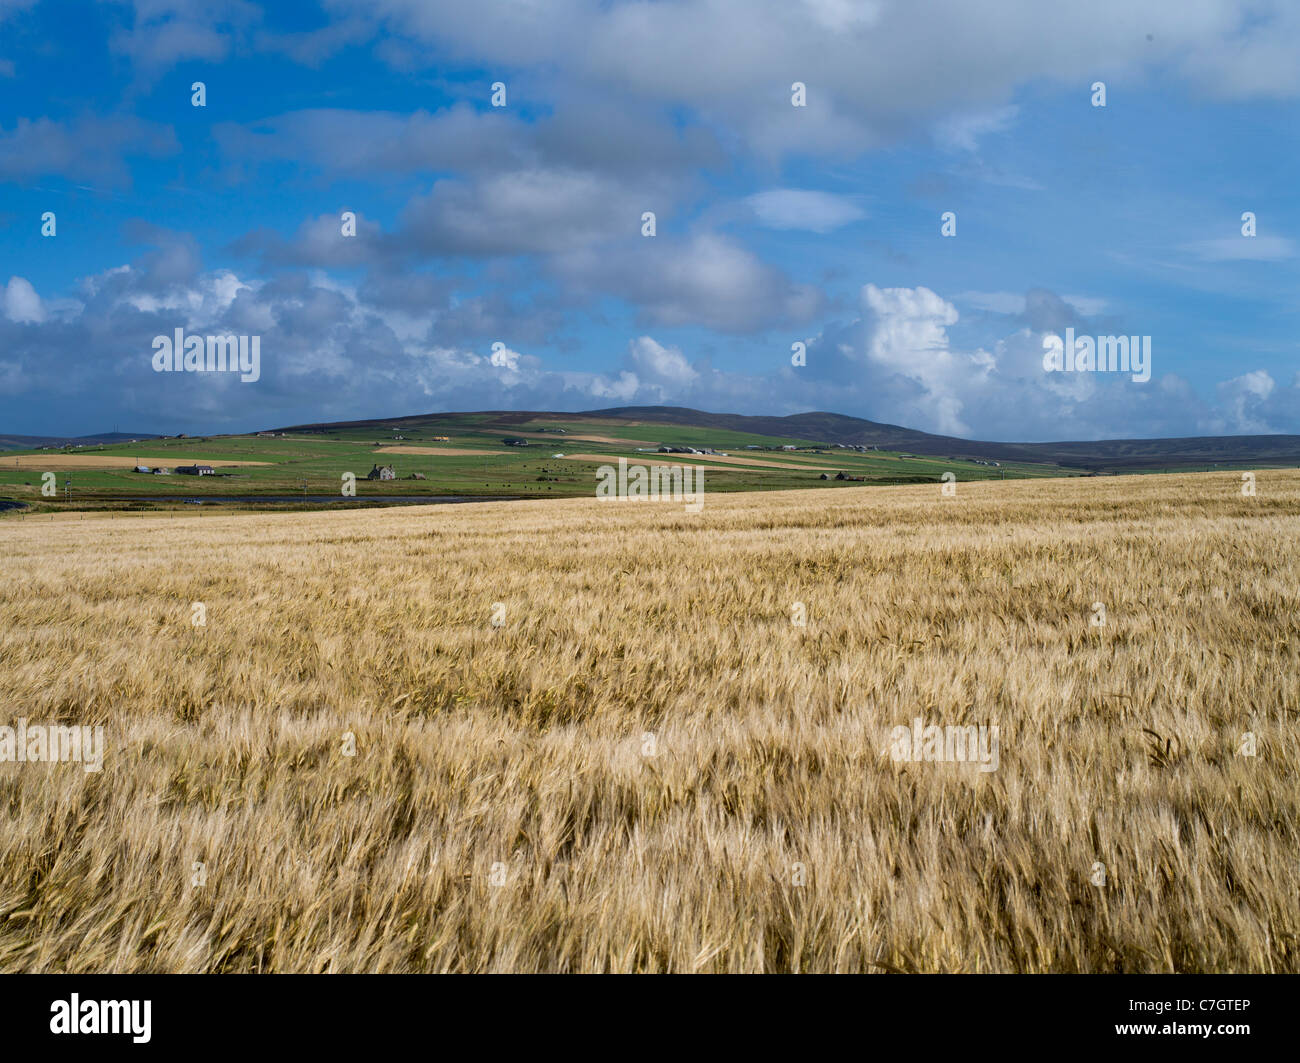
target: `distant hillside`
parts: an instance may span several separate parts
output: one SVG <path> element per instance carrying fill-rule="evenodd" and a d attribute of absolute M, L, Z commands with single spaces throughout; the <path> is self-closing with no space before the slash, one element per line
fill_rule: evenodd
<path fill-rule="evenodd" d="M 675 407 L 624 407 L 586 412 L 588 416 L 717 428 L 777 436 L 793 436 L 831 443 L 863 444 L 927 455 L 1050 463 L 1096 471 L 1265 462 L 1300 465 L 1300 435 L 1221 436 L 1034 443 L 1012 443 L 970 440 L 934 434 L 834 413 L 816 412 L 779 417 L 720 414 Z"/>
<path fill-rule="evenodd" d="M 344 429 L 375 429 L 408 428 L 468 420 L 482 427 L 494 426 L 503 430 L 538 419 L 572 422 L 621 420 L 668 426 L 721 430 L 820 443 L 875 446 L 885 450 L 956 459 L 1056 464 L 1067 468 L 1099 472 L 1202 467 L 1209 465 L 1300 464 L 1300 435 L 1223 436 L 1031 443 L 966 440 L 828 412 L 814 412 L 783 416 L 758 416 L 716 413 L 672 406 L 614 407 L 581 412 L 543 411 L 487 411 L 420 415 L 292 426 L 274 431 L 320 432 Z"/>
<path fill-rule="evenodd" d="M 625 407 L 585 412 L 590 417 L 640 420 L 649 422 L 715 428 L 779 437 L 796 437 L 818 442 L 875 445 L 892 450 L 908 450 L 920 453 L 964 456 L 968 454 L 987 458 L 987 447 L 1004 445 L 976 443 L 834 413 L 816 412 L 781 417 L 710 413 L 686 408 L 661 407 Z M 979 447 L 979 450 L 959 451 L 952 448 Z M 1043 460 L 1033 456 L 1019 460 Z"/>
<path fill-rule="evenodd" d="M 0 435 L 0 451 L 34 449 L 46 446 L 60 447 L 66 445 L 94 445 L 126 442 L 134 439 L 141 440 L 163 438 L 155 433 L 132 433 L 111 432 L 77 437 L 54 436 Z"/>

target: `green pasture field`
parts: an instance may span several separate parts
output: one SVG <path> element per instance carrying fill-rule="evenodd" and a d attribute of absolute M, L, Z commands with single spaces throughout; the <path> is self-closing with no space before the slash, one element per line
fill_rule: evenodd
<path fill-rule="evenodd" d="M 28 503 L 36 512 L 72 509 L 168 509 L 185 505 L 166 496 L 183 496 L 212 502 L 246 497 L 263 500 L 257 508 L 380 504 L 431 497 L 496 498 L 550 498 L 594 495 L 599 466 L 625 456 L 631 464 L 648 459 L 707 466 L 706 489 L 713 492 L 846 487 L 859 481 L 820 480 L 820 472 L 794 467 L 804 465 L 881 484 L 939 481 L 943 473 L 951 470 L 959 480 L 1077 475 L 1075 471 L 1048 464 L 1006 463 L 1000 467 L 932 456 L 908 457 L 885 451 L 856 452 L 824 446 L 819 453 L 744 449 L 745 445 L 817 447 L 817 441 L 684 426 L 552 418 L 505 423 L 487 414 L 450 414 L 357 425 L 330 425 L 284 433 L 161 439 L 51 451 L 10 451 L 0 454 L 0 498 Z M 71 456 L 117 456 L 151 467 L 252 460 L 266 465 L 220 468 L 215 476 L 139 474 L 128 468 L 67 468 Z M 652 454 L 637 447 L 665 445 L 704 447 L 791 468 L 711 467 L 709 456 Z M 374 464 L 393 466 L 395 480 L 366 480 Z M 58 498 L 41 496 L 44 471 L 55 472 Z M 354 474 L 356 495 L 343 503 L 344 475 Z M 447 453 L 382 452 L 386 447 L 433 448 Z M 586 435 L 629 441 L 624 445 L 573 438 Z M 601 460 L 554 458 L 557 453 L 594 455 Z M 528 438 L 528 447 L 505 446 L 507 437 Z M 48 470 L 39 465 L 45 455 L 53 456 Z M 486 454 L 456 454 L 455 450 L 484 450 Z"/>

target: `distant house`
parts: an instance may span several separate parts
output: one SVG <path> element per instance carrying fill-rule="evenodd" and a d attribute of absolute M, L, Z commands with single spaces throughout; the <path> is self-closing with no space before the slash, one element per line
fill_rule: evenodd
<path fill-rule="evenodd" d="M 169 468 L 163 467 L 156 467 L 152 469 L 152 475 L 171 475 L 173 471 Z"/>
<path fill-rule="evenodd" d="M 202 475 L 215 475 L 215 469 L 209 465 L 197 465 L 181 466 L 176 467 L 175 472 L 179 474 L 204 476 Z"/>
<path fill-rule="evenodd" d="M 395 472 L 392 466 L 385 466 L 381 467 L 376 464 L 367 475 L 367 480 L 395 480 Z"/>
<path fill-rule="evenodd" d="M 147 474 L 151 473 L 151 468 L 146 466 L 140 465 L 136 465 L 133 470 L 136 473 L 142 473 Z"/>
<path fill-rule="evenodd" d="M 525 447 L 529 445 L 528 440 L 516 437 L 506 437 L 501 440 L 504 445 L 512 446 Z"/>

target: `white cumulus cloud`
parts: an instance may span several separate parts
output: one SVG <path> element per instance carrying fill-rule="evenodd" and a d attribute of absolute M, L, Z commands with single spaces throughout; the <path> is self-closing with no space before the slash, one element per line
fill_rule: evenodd
<path fill-rule="evenodd" d="M 20 323 L 39 323 L 45 321 L 46 315 L 40 298 L 31 283 L 22 277 L 11 276 L 5 289 L 3 302 L 5 316 L 12 321 Z"/>

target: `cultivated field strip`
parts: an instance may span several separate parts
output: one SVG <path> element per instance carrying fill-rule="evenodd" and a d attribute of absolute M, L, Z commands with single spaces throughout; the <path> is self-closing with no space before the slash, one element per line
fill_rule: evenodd
<path fill-rule="evenodd" d="M 936 485 L 708 496 L 699 514 L 674 504 L 570 500 L 297 514 L 0 522 L 0 726 L 17 721 L 104 726 L 107 754 L 98 774 L 69 763 L 0 763 L 0 971 L 1300 971 L 1300 559 L 1300 472 L 1260 472 L 1256 496 L 1243 498 L 1237 474 L 962 483 L 950 499 Z M 999 767 L 892 759 L 890 730 L 913 722 L 999 726 Z"/>

